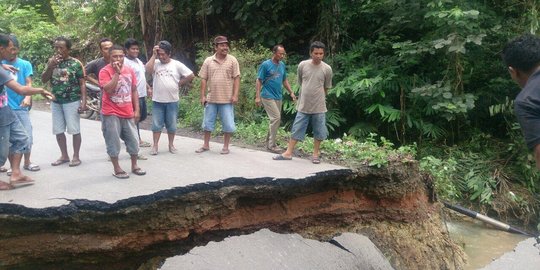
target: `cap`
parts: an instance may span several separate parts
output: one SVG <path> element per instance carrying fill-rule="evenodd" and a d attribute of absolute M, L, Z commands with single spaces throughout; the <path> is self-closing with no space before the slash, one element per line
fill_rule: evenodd
<path fill-rule="evenodd" d="M 217 36 L 214 40 L 214 44 L 228 43 L 227 37 L 223 36 Z"/>

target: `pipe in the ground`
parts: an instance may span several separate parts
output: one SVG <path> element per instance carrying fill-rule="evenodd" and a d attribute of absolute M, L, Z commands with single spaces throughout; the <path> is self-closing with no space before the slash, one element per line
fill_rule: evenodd
<path fill-rule="evenodd" d="M 525 235 L 531 237 L 535 237 L 535 236 L 522 230 L 496 220 L 489 217 L 476 212 L 457 205 L 453 205 L 447 202 L 442 201 L 444 202 L 443 203 L 446 207 L 455 211 L 473 218 L 478 219 L 484 222 L 492 225 L 502 230 L 514 233 L 517 233 Z"/>

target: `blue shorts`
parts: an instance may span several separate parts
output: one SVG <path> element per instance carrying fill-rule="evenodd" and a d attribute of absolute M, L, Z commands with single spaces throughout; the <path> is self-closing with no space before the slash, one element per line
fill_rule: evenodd
<path fill-rule="evenodd" d="M 80 133 L 80 116 L 78 112 L 80 105 L 80 101 L 76 101 L 62 104 L 54 102 L 51 102 L 51 108 L 53 124 L 53 134 L 56 135 L 66 132 L 73 135 Z"/>
<path fill-rule="evenodd" d="M 14 114 L 18 117 L 19 120 L 26 132 L 28 137 L 28 143 L 27 152 L 30 152 L 33 144 L 33 128 L 30 120 L 30 116 L 29 111 L 25 110 L 13 110 Z"/>
<path fill-rule="evenodd" d="M 121 118 L 117 116 L 111 115 L 103 115 L 102 120 L 102 130 L 106 145 L 107 154 L 112 157 L 118 157 L 120 151 L 121 145 L 120 138 L 125 142 L 127 152 L 131 155 L 137 155 L 139 151 L 139 140 L 137 136 L 137 131 L 135 123 L 133 118 Z"/>
<path fill-rule="evenodd" d="M 314 139 L 321 141 L 327 138 L 328 132 L 326 125 L 326 117 L 325 113 L 310 114 L 306 114 L 301 112 L 297 112 L 291 131 L 292 135 L 292 139 L 299 141 L 303 141 L 307 130 L 308 124 L 311 119 L 311 127 L 312 125 Z"/>
<path fill-rule="evenodd" d="M 6 164 L 5 163 L 9 154 L 14 153 L 24 153 L 29 151 L 27 149 L 28 145 L 28 137 L 26 131 L 18 119 L 15 119 L 11 124 L 4 126 L 0 126 L 0 165 Z"/>
<path fill-rule="evenodd" d="M 211 132 L 215 129 L 215 124 L 218 113 L 222 124 L 222 128 L 223 132 L 228 133 L 233 133 L 236 129 L 234 119 L 234 107 L 232 103 L 225 104 L 207 103 L 205 106 L 203 123 L 202 126 L 202 130 Z"/>
<path fill-rule="evenodd" d="M 164 103 L 153 101 L 152 114 L 152 132 L 161 132 L 161 131 L 165 125 L 168 133 L 175 133 L 177 128 L 177 119 L 178 111 L 179 107 L 178 102 L 172 102 Z"/>

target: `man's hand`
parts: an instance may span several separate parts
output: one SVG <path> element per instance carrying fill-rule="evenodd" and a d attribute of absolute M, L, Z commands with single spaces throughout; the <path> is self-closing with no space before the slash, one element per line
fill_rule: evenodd
<path fill-rule="evenodd" d="M 44 89 L 41 89 L 40 87 L 41 92 L 42 90 L 41 94 L 43 97 L 49 100 L 54 100 L 52 101 L 56 100 L 55 96 L 50 92 Z"/>
<path fill-rule="evenodd" d="M 31 96 L 26 96 L 22 101 L 20 105 L 20 107 L 30 107 L 32 105 L 32 101 Z"/>
<path fill-rule="evenodd" d="M 155 45 L 153 48 L 153 57 L 154 55 L 157 59 L 158 55 L 159 45 Z"/>
<path fill-rule="evenodd" d="M 262 106 L 261 99 L 260 97 L 256 97 L 255 100 L 256 106 L 260 106 L 258 107 Z"/>
<path fill-rule="evenodd" d="M 148 87 L 147 90 L 147 96 L 148 98 L 152 98 L 153 94 L 153 89 L 152 87 Z"/>
<path fill-rule="evenodd" d="M 238 102 L 238 96 L 233 95 L 231 99 L 232 104 L 237 104 Z"/>
<path fill-rule="evenodd" d="M 203 107 L 206 105 L 207 101 L 205 96 L 203 96 L 200 98 L 200 102 Z"/>
<path fill-rule="evenodd" d="M 112 65 L 113 68 L 117 74 L 121 74 L 121 70 L 122 66 L 120 62 L 113 62 Z"/>
<path fill-rule="evenodd" d="M 62 56 L 60 55 L 55 55 L 50 58 L 49 59 L 47 63 L 48 68 L 52 69 L 53 68 L 57 67 L 58 65 L 62 60 Z"/>
<path fill-rule="evenodd" d="M 291 92 L 290 95 L 290 96 L 294 103 L 295 102 L 297 101 L 297 98 L 295 94 L 293 93 L 295 92 Z"/>
<path fill-rule="evenodd" d="M 11 72 L 12 73 L 17 73 L 19 70 L 15 67 L 11 65 L 6 64 L 2 64 L 2 67 L 6 70 Z"/>
<path fill-rule="evenodd" d="M 139 123 L 140 119 L 140 113 L 139 111 L 135 111 L 134 114 L 134 119 L 135 123 Z"/>

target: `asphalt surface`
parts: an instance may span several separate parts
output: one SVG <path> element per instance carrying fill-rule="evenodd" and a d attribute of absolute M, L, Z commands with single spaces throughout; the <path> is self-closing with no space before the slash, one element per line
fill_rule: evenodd
<path fill-rule="evenodd" d="M 136 196 L 152 194 L 161 190 L 198 183 L 217 181 L 231 177 L 257 178 L 264 177 L 300 179 L 318 172 L 344 168 L 339 166 L 323 163 L 316 165 L 305 159 L 294 159 L 290 161 L 275 161 L 271 158 L 276 154 L 231 146 L 229 155 L 219 154 L 223 144 L 211 142 L 209 151 L 200 154 L 194 153 L 202 144 L 202 140 L 177 136 L 174 143 L 179 153 L 173 154 L 168 152 L 167 133 L 161 136 L 158 155 L 150 156 L 150 148 L 141 148 L 140 152 L 149 159 L 140 161 L 138 165 L 148 173 L 144 176 L 138 176 L 131 173 L 129 179 L 121 180 L 112 176 L 113 169 L 106 153 L 105 143 L 101 131 L 101 122 L 92 120 L 81 119 L 82 146 L 80 152 L 81 165 L 77 167 L 68 167 L 68 163 L 54 167 L 50 164 L 61 156 L 55 137 L 52 133 L 51 113 L 47 112 L 32 110 L 30 114 L 34 130 L 34 143 L 31 160 L 40 166 L 41 170 L 36 172 L 22 171 L 36 181 L 34 185 L 7 191 L 0 191 L 0 203 L 17 204 L 32 208 L 43 208 L 64 205 L 73 199 L 95 200 L 110 203 Z M 129 156 L 123 147 L 120 157 L 120 164 L 127 173 L 131 170 Z M 146 141 L 152 141 L 152 132 L 141 129 L 141 137 Z M 72 136 L 67 134 L 68 144 L 68 153 L 72 156 Z M 6 182 L 9 178 L 3 173 L 0 179 Z"/>
<path fill-rule="evenodd" d="M 534 238 L 528 238 L 517 245 L 514 251 L 506 253 L 502 256 L 494 261 L 490 264 L 481 270 L 540 270 L 540 243 L 535 247 L 536 241 Z"/>
<path fill-rule="evenodd" d="M 366 237 L 358 234 L 346 233 L 334 238 L 332 243 L 306 239 L 297 234 L 278 234 L 264 229 L 249 235 L 229 237 L 220 242 L 211 242 L 204 246 L 194 248 L 187 254 L 167 259 L 159 270 L 173 270 L 177 269 L 190 270 L 211 270 L 215 269 L 230 270 L 272 270 L 276 269 L 287 270 L 308 269 L 349 270 L 389 270 L 393 269 L 378 248 Z"/>

